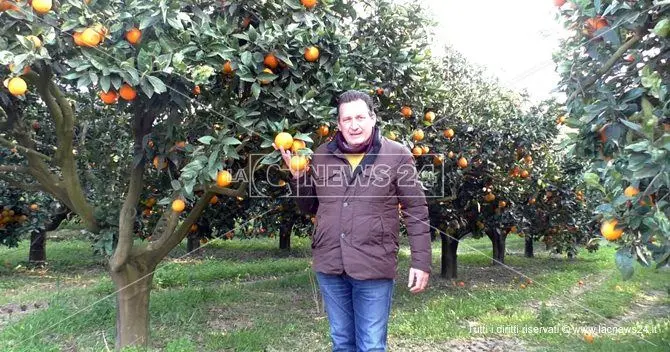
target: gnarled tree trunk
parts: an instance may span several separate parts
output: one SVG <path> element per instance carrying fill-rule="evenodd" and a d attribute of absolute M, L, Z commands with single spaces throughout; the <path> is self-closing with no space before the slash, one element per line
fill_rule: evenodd
<path fill-rule="evenodd" d="M 505 243 L 507 235 L 499 229 L 492 229 L 485 231 L 487 235 L 492 242 L 493 253 L 492 257 L 492 265 L 499 265 L 504 264 L 505 250 Z"/>
<path fill-rule="evenodd" d="M 46 234 L 50 231 L 54 231 L 67 216 L 69 209 L 65 208 L 64 210 L 60 210 L 54 214 L 52 214 L 42 230 L 34 231 L 31 234 L 29 256 L 29 262 L 30 264 L 39 266 L 44 264 L 46 260 Z"/>
<path fill-rule="evenodd" d="M 293 217 L 289 217 L 289 219 L 284 221 L 280 226 L 279 240 L 279 248 L 281 249 L 290 250 L 290 238 L 291 234 L 295 221 Z"/>
<path fill-rule="evenodd" d="M 458 239 L 448 235 L 444 233 L 441 233 L 442 244 L 441 259 L 441 277 L 449 279 L 455 279 L 457 276 L 457 252 L 459 241 Z"/>

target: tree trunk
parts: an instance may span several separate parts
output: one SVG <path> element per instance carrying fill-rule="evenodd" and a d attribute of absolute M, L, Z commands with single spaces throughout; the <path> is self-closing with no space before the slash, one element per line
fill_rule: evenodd
<path fill-rule="evenodd" d="M 192 233 L 194 234 L 189 234 L 187 237 L 187 253 L 192 253 L 199 248 L 200 248 L 200 241 L 196 233 Z"/>
<path fill-rule="evenodd" d="M 455 279 L 457 276 L 457 249 L 459 244 L 458 240 L 445 234 L 441 234 L 442 244 L 441 273 L 441 277 L 449 279 Z"/>
<path fill-rule="evenodd" d="M 529 257 L 530 258 L 534 257 L 533 249 L 534 251 L 533 244 L 533 240 L 531 236 L 526 235 L 525 240 L 525 246 L 524 253 L 525 257 Z"/>
<path fill-rule="evenodd" d="M 280 226 L 280 230 L 279 237 L 280 237 L 279 246 L 280 249 L 290 250 L 290 238 L 291 234 L 294 224 L 295 220 L 291 216 L 288 221 L 283 222 Z"/>
<path fill-rule="evenodd" d="M 56 230 L 60 225 L 60 224 L 67 216 L 69 209 L 65 209 L 51 215 L 48 221 L 44 224 L 44 228 L 40 230 L 31 232 L 29 256 L 29 263 L 33 265 L 40 266 L 44 265 L 46 258 L 46 236 L 47 232 Z"/>
<path fill-rule="evenodd" d="M 504 264 L 505 248 L 506 235 L 498 229 L 495 229 L 487 231 L 487 235 L 492 242 L 493 253 L 492 257 L 492 265 L 499 265 Z"/>
<path fill-rule="evenodd" d="M 42 229 L 42 230 L 31 231 L 30 245 L 29 256 L 29 264 L 36 266 L 44 266 L 46 259 L 46 230 Z"/>
<path fill-rule="evenodd" d="M 130 346 L 147 346 L 149 338 L 149 302 L 151 286 L 155 265 L 147 266 L 145 262 L 136 260 L 140 258 L 129 258 L 129 263 L 121 267 L 119 272 L 111 272 L 111 276 L 118 291 L 117 296 L 117 313 L 116 328 L 117 332 L 115 350 L 119 351 L 125 347 Z"/>

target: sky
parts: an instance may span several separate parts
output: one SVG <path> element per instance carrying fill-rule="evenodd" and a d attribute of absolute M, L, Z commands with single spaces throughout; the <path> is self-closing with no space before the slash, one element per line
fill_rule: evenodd
<path fill-rule="evenodd" d="M 566 33 L 559 22 L 554 19 L 557 12 L 552 0 L 510 0 L 506 1 L 492 0 L 423 0 L 422 4 L 430 11 L 434 19 L 439 22 L 435 32 L 440 42 L 447 43 L 463 54 L 472 62 L 485 66 L 491 74 L 497 76 L 504 85 L 516 90 L 527 89 L 532 99 L 537 100 L 549 97 L 559 78 L 551 58 L 558 45 L 558 39 Z"/>

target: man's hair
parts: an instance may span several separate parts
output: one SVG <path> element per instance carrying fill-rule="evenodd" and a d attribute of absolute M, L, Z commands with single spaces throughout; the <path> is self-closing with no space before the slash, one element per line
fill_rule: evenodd
<path fill-rule="evenodd" d="M 338 115 L 339 120 L 339 106 L 342 104 L 349 103 L 357 100 L 361 100 L 365 102 L 368 108 L 371 117 L 376 117 L 374 110 L 374 105 L 372 100 L 370 96 L 364 92 L 353 90 L 349 90 L 339 95 L 337 99 Z"/>

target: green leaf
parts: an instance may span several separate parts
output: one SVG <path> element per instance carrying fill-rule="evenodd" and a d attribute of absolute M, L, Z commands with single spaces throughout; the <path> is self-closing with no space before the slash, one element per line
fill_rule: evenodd
<path fill-rule="evenodd" d="M 261 89 L 260 84 L 259 86 L 258 82 L 254 82 L 252 85 L 251 90 L 252 94 L 256 100 L 258 100 L 260 95 Z"/>
<path fill-rule="evenodd" d="M 667 37 L 670 33 L 670 20 L 666 18 L 660 20 L 655 26 L 653 30 L 658 36 L 663 37 Z"/>
<path fill-rule="evenodd" d="M 241 56 L 241 60 L 243 64 L 249 67 L 252 67 L 253 65 L 253 55 L 248 51 L 244 51 Z"/>
<path fill-rule="evenodd" d="M 645 140 L 634 144 L 629 145 L 624 149 L 639 152 L 640 152 L 648 150 L 650 144 L 649 141 Z"/>
<path fill-rule="evenodd" d="M 629 249 L 625 247 L 623 247 L 616 251 L 615 259 L 616 265 L 621 273 L 624 280 L 628 280 L 632 277 L 634 272 L 633 265 L 634 261 Z"/>
<path fill-rule="evenodd" d="M 279 151 L 276 150 L 271 153 L 267 155 L 261 160 L 260 164 L 265 165 L 269 165 L 278 163 L 282 158 L 282 157 Z"/>
<path fill-rule="evenodd" d="M 152 67 L 152 58 L 150 53 L 143 48 L 141 48 L 139 53 L 137 57 L 137 67 L 139 71 L 144 72 L 150 71 Z"/>
<path fill-rule="evenodd" d="M 304 10 L 304 7 L 296 0 L 284 0 L 284 3 L 288 6 L 292 8 L 294 10 Z"/>
<path fill-rule="evenodd" d="M 181 189 L 181 182 L 179 180 L 173 179 L 171 182 L 172 189 L 177 191 Z"/>
<path fill-rule="evenodd" d="M 210 155 L 208 161 L 208 165 L 207 167 L 210 171 L 218 169 L 218 165 L 216 165 L 218 160 L 219 150 L 217 149 L 218 150 L 214 150 Z"/>
<path fill-rule="evenodd" d="M 161 79 L 158 78 L 153 76 L 146 76 L 146 79 L 149 81 L 153 88 L 155 92 L 159 94 L 167 91 L 167 87 L 166 86 Z"/>
<path fill-rule="evenodd" d="M 236 138 L 232 137 L 224 137 L 221 141 L 222 144 L 225 145 L 238 145 L 242 143 L 241 141 Z"/>
<path fill-rule="evenodd" d="M 160 16 L 151 16 L 149 17 L 144 17 L 140 23 L 139 28 L 141 30 L 143 30 L 153 25 L 159 21 L 160 21 Z"/>
<path fill-rule="evenodd" d="M 215 139 L 213 136 L 203 136 L 198 139 L 199 142 L 206 145 L 210 145 L 211 141 Z"/>
<path fill-rule="evenodd" d="M 601 184 L 600 183 L 600 178 L 597 174 L 593 173 L 585 173 L 583 177 L 583 178 L 585 182 L 588 187 L 597 189 L 602 191 L 603 192 L 605 191 Z"/>
<path fill-rule="evenodd" d="M 642 109 L 644 116 L 648 118 L 652 116 L 653 116 L 654 107 L 653 106 L 646 98 L 642 98 L 641 105 L 642 105 Z"/>
<path fill-rule="evenodd" d="M 142 79 L 140 82 L 140 87 L 146 96 L 150 98 L 153 96 L 154 92 L 152 85 L 145 79 Z"/>
<path fill-rule="evenodd" d="M 304 141 L 304 142 L 313 143 L 313 141 L 309 135 L 299 132 L 293 136 L 294 139 L 298 139 Z"/>
<path fill-rule="evenodd" d="M 109 76 L 104 76 L 102 77 L 101 77 L 99 82 L 102 90 L 106 92 L 107 91 L 109 90 L 111 83 Z"/>

